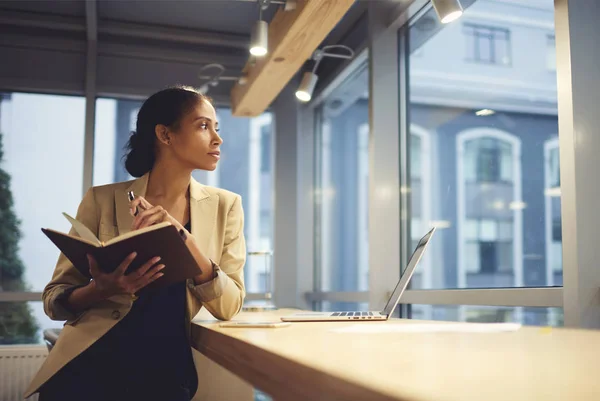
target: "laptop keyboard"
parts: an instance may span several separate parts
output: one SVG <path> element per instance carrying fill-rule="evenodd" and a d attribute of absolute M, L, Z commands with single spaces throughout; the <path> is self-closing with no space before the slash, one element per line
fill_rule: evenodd
<path fill-rule="evenodd" d="M 345 316 L 350 317 L 357 316 L 373 316 L 373 313 L 371 312 L 335 312 L 331 314 L 333 315 L 331 316 Z"/>

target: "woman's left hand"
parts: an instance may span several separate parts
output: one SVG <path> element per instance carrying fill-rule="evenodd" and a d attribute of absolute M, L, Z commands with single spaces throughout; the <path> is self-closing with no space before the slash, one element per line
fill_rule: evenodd
<path fill-rule="evenodd" d="M 161 206 L 153 206 L 141 196 L 137 196 L 134 200 L 130 202 L 130 208 L 133 215 L 137 207 L 138 213 L 136 217 L 135 215 L 132 225 L 132 230 L 136 230 L 156 224 L 167 221 L 174 225 L 179 231 L 185 228 Z"/>

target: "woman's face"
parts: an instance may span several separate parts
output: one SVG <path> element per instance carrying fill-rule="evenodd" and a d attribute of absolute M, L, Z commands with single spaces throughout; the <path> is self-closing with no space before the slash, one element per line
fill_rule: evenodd
<path fill-rule="evenodd" d="M 200 101 L 189 112 L 182 117 L 177 130 L 171 137 L 171 145 L 169 146 L 174 153 L 175 157 L 187 167 L 194 169 L 199 169 L 211 171 L 215 170 L 220 157 L 220 145 L 224 142 L 218 133 L 219 129 L 214 107 L 207 101 Z"/>

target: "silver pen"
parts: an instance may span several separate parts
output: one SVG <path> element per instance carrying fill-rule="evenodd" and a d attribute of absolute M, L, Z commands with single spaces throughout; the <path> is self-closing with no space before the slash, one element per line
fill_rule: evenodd
<path fill-rule="evenodd" d="M 129 191 L 128 194 L 128 198 L 131 203 L 135 198 L 134 192 L 133 191 Z M 138 212 L 138 208 L 137 205 L 134 212 L 134 216 L 137 216 Z"/>

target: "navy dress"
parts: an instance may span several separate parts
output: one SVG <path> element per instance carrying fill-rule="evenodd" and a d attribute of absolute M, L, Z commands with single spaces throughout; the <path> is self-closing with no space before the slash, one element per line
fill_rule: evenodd
<path fill-rule="evenodd" d="M 165 401 L 189 401 L 196 391 L 198 382 L 190 346 L 186 331 L 186 290 L 185 281 L 140 296 L 133 304 L 130 312 L 107 333 L 85 351 L 76 357 L 41 387 L 39 401 L 122 401 L 142 400 Z M 188 222 L 186 229 L 191 230 Z"/>

